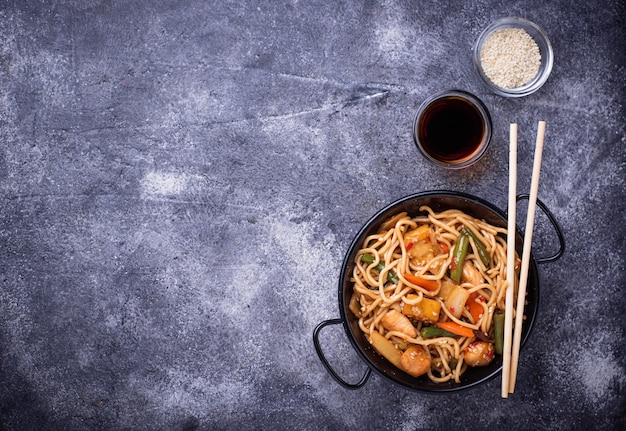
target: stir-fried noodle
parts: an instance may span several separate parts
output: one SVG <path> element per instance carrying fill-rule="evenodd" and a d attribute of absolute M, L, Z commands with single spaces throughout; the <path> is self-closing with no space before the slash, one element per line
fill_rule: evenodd
<path fill-rule="evenodd" d="M 365 238 L 362 247 L 356 254 L 352 280 L 354 292 L 350 302 L 350 309 L 359 319 L 359 325 L 377 351 L 400 369 L 416 377 L 425 374 L 434 382 L 459 381 L 468 366 L 486 366 L 501 349 L 498 328 L 505 308 L 506 274 L 506 228 L 497 227 L 472 217 L 459 210 L 448 210 L 437 213 L 426 205 L 420 208 L 421 215 L 412 218 L 406 213 L 397 214 L 384 222 L 378 232 Z M 516 257 L 516 271 L 520 262 Z"/>

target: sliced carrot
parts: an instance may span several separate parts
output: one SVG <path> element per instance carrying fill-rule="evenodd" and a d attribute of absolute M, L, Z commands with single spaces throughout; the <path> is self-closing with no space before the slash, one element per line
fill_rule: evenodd
<path fill-rule="evenodd" d="M 441 322 L 436 323 L 437 326 L 447 331 L 460 336 L 469 338 L 474 337 L 474 333 L 472 329 L 460 325 L 455 322 L 451 321 Z"/>
<path fill-rule="evenodd" d="M 421 287 L 429 291 L 434 291 L 438 289 L 439 285 L 436 280 L 431 280 L 420 277 L 409 273 L 402 274 L 405 279 L 411 283 Z"/>
<path fill-rule="evenodd" d="M 480 295 L 475 292 L 470 294 L 467 304 L 469 311 L 473 318 L 475 323 L 478 323 L 484 313 L 484 309 L 480 303 Z"/>

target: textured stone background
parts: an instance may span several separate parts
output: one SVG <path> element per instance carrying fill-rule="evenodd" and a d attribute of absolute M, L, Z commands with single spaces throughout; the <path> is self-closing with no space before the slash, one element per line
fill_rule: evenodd
<path fill-rule="evenodd" d="M 59 0 L 51 2 L 3 0 L 0 11 L 0 428 L 10 430 L 400 429 L 482 429 L 500 425 L 512 429 L 624 429 L 626 408 L 625 289 L 625 9 L 622 1 L 441 1 L 329 2 Z M 519 192 L 529 191 L 536 123 L 543 118 L 548 123 L 539 194 L 561 222 L 569 249 L 559 262 L 541 265 L 541 304 L 535 329 L 522 355 L 516 394 L 501 400 L 498 378 L 472 391 L 439 397 L 409 392 L 375 375 L 358 391 L 346 391 L 327 374 L 313 350 L 312 330 L 322 320 L 338 317 L 337 284 L 342 258 L 359 227 L 383 205 L 417 191 L 448 189 L 469 192 L 505 208 L 507 195 L 507 143 L 509 122 L 520 124 Z M 546 29 L 555 49 L 555 66 L 549 81 L 537 94 L 518 100 L 506 100 L 489 93 L 472 70 L 471 49 L 481 30 L 494 19 L 509 15 L 527 17 Z M 483 161 L 469 169 L 451 173 L 426 164 L 412 144 L 411 126 L 417 106 L 430 93 L 456 87 L 478 94 L 494 118 L 494 140 Z M 347 379 L 358 379 L 364 369 L 338 325 L 322 332 L 325 349 Z M 555 240 L 538 214 L 535 255 L 550 254 Z"/>

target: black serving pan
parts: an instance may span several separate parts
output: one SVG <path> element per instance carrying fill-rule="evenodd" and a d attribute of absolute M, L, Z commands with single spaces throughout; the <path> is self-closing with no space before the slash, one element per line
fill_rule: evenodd
<path fill-rule="evenodd" d="M 478 197 L 464 193 L 449 191 L 431 191 L 411 195 L 392 203 L 375 214 L 362 228 L 354 239 L 344 259 L 339 280 L 338 293 L 340 318 L 323 321 L 314 329 L 313 338 L 315 349 L 322 363 L 333 378 L 344 387 L 351 389 L 358 389 L 366 383 L 373 371 L 396 384 L 408 389 L 420 392 L 439 393 L 451 392 L 474 387 L 494 377 L 502 371 L 502 357 L 498 354 L 489 366 L 481 367 L 469 367 L 461 378 L 461 382 L 434 383 L 425 376 L 413 377 L 398 369 L 376 352 L 358 326 L 358 319 L 348 308 L 353 289 L 350 280 L 353 270 L 355 256 L 367 236 L 376 232 L 381 224 L 389 217 L 405 210 L 411 217 L 421 214 L 419 208 L 423 205 L 427 205 L 437 212 L 449 209 L 457 209 L 493 225 L 507 228 L 507 215 L 494 205 Z M 346 382 L 333 368 L 324 355 L 319 338 L 321 329 L 327 325 L 342 324 L 353 347 L 367 366 L 367 370 L 359 382 L 355 383 Z M 531 253 L 527 286 L 527 302 L 522 332 L 522 347 L 526 341 L 531 331 L 538 308 L 540 291 L 537 264 L 555 261 L 563 254 L 565 247 L 563 234 L 554 217 L 542 202 L 538 200 L 537 205 L 546 215 L 556 232 L 560 244 L 558 252 L 552 256 L 536 260 Z M 522 255 L 523 237 L 516 228 L 516 248 L 518 255 Z M 527 194 L 516 199 L 528 199 Z"/>

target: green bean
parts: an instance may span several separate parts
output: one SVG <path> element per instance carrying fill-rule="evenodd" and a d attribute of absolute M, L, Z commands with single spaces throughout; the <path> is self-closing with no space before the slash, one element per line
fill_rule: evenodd
<path fill-rule="evenodd" d="M 450 277 L 454 282 L 459 283 L 462 274 L 463 264 L 467 254 L 469 245 L 469 237 L 464 234 L 460 234 L 455 245 L 453 252 L 453 257 L 451 266 Z"/>
<path fill-rule="evenodd" d="M 478 254 L 480 259 L 485 266 L 488 266 L 490 262 L 490 257 L 484 245 L 471 229 L 466 227 L 462 227 L 461 233 L 466 235 L 472 238 L 477 249 Z"/>
<path fill-rule="evenodd" d="M 395 284 L 399 283 L 399 279 L 397 275 L 393 270 L 389 270 L 387 274 L 387 280 Z M 361 261 L 367 264 L 372 264 L 375 260 L 374 256 L 367 254 L 362 254 Z M 384 263 L 381 262 L 375 266 L 374 269 L 379 272 L 379 273 L 383 271 L 385 267 Z"/>
<path fill-rule="evenodd" d="M 457 367 L 458 361 L 455 357 L 451 357 L 449 360 L 449 364 L 450 368 L 455 369 Z"/>
<path fill-rule="evenodd" d="M 494 326 L 495 350 L 496 354 L 503 355 L 504 331 L 504 313 L 500 312 L 496 312 L 493 317 L 494 321 Z"/>
<path fill-rule="evenodd" d="M 396 274 L 393 270 L 389 270 L 387 276 L 388 280 L 390 281 L 394 284 L 398 284 L 399 280 L 399 279 Z"/>
<path fill-rule="evenodd" d="M 459 336 L 443 329 L 438 327 L 432 326 L 424 326 L 420 331 L 421 337 L 427 339 L 437 337 L 451 337 L 458 338 Z"/>

